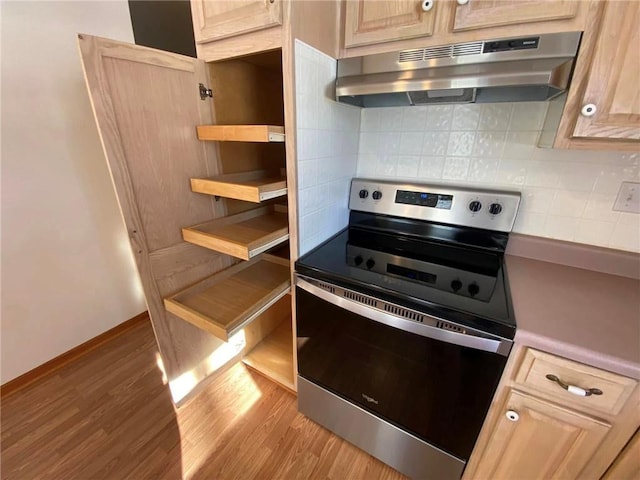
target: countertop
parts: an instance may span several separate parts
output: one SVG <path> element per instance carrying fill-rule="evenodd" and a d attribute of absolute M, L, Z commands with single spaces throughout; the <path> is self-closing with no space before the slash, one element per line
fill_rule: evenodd
<path fill-rule="evenodd" d="M 633 378 L 640 379 L 640 280 L 634 278 L 531 258 L 506 254 L 507 271 L 517 326 L 515 343 L 527 346 Z M 601 255 L 620 255 L 620 251 L 604 252 L 599 248 L 593 252 L 599 263 L 608 263 Z M 640 261 L 640 255 L 628 254 L 626 263 Z M 592 261 L 585 261 L 584 266 L 594 265 Z M 564 243 L 563 248 L 572 248 Z M 553 248 L 551 243 L 546 247 Z M 515 249 L 520 253 L 522 249 Z"/>

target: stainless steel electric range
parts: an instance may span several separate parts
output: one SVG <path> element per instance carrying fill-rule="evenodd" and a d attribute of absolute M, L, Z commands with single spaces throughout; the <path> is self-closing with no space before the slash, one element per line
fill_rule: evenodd
<path fill-rule="evenodd" d="M 354 179 L 351 186 L 349 226 L 296 261 L 296 308 L 299 411 L 389 465 L 413 478 L 459 479 L 471 453 L 510 352 L 516 328 L 503 258 L 520 200 L 519 193 Z"/>

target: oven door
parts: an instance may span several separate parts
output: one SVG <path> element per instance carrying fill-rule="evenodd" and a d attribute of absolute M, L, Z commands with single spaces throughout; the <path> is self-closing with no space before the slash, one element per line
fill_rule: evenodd
<path fill-rule="evenodd" d="M 512 342 L 479 332 L 453 331 L 406 319 L 387 312 L 412 312 L 403 307 L 397 307 L 349 290 L 298 275 L 296 282 L 298 372 L 301 377 L 350 402 L 428 443 L 464 461 L 469 458 L 505 365 Z"/>

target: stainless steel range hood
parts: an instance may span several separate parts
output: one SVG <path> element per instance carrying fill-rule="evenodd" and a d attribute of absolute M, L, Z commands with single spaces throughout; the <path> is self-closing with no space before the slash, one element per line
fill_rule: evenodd
<path fill-rule="evenodd" d="M 529 101 L 542 101 L 549 100 L 564 92 L 568 86 L 581 35 L 580 31 L 565 33 L 492 40 L 417 49 L 338 60 L 338 71 L 336 83 L 336 99 L 341 102 L 364 107 L 404 106 L 449 103 L 474 103 Z"/>

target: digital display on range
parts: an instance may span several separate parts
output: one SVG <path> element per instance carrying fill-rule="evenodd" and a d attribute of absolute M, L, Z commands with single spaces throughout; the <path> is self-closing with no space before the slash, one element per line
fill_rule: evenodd
<path fill-rule="evenodd" d="M 453 195 L 446 195 L 423 192 L 415 192 L 411 191 L 397 190 L 396 194 L 395 203 L 421 206 L 448 210 L 452 208 Z"/>
<path fill-rule="evenodd" d="M 393 274 L 417 281 L 430 284 L 435 284 L 437 279 L 436 275 L 392 264 L 387 264 L 387 273 Z"/>

